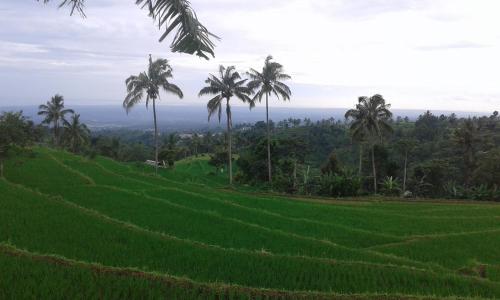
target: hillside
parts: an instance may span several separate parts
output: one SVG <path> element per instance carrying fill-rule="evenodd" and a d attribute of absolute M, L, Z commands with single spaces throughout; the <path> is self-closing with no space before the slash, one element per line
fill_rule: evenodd
<path fill-rule="evenodd" d="M 158 178 L 142 167 L 130 164 L 121 164 L 106 158 L 98 157 L 92 160 L 60 151 L 37 147 L 32 153 L 11 158 L 5 164 L 5 178 L 0 181 L 0 298 L 44 298 L 49 295 L 58 298 L 196 298 L 250 299 L 273 298 L 355 299 L 374 298 L 382 299 L 459 297 L 500 298 L 500 206 L 495 204 L 430 202 L 425 203 L 373 200 L 319 202 L 286 198 L 274 195 L 256 195 L 223 189 L 223 183 L 211 170 L 203 159 L 193 159 L 180 162 L 175 170 L 163 170 Z"/>

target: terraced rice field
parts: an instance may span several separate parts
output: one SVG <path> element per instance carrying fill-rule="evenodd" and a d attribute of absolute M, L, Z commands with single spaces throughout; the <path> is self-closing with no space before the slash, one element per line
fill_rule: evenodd
<path fill-rule="evenodd" d="M 486 203 L 406 202 L 371 199 L 357 199 L 350 201 L 292 199 L 274 195 L 258 195 L 225 189 L 222 178 L 209 174 L 211 170 L 203 159 L 193 159 L 181 162 L 175 170 L 163 170 L 157 178 L 148 170 L 102 158 L 92 160 L 58 151 L 36 148 L 33 155 L 20 156 L 7 161 L 4 179 L 0 179 L 0 298 L 75 298 L 264 299 L 337 299 L 490 298 L 500 297 L 500 206 Z"/>

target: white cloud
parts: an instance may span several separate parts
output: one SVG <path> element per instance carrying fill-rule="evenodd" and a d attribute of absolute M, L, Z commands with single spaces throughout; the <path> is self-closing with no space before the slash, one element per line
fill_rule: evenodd
<path fill-rule="evenodd" d="M 328 107 L 351 106 L 359 95 L 382 93 L 398 108 L 415 108 L 477 110 L 489 111 L 500 108 L 500 62 L 498 55 L 500 48 L 500 20 L 496 14 L 500 9 L 500 2 L 496 0 L 290 0 L 193 0 L 192 4 L 204 24 L 223 39 L 217 45 L 215 59 L 208 61 L 192 56 L 169 53 L 167 43 L 161 44 L 157 42 L 160 33 L 144 11 L 139 10 L 130 1 L 114 0 L 100 1 L 88 0 L 88 19 L 67 16 L 66 11 L 8 0 L 0 5 L 0 74 L 14 70 L 27 73 L 39 70 L 50 71 L 50 78 L 63 78 L 66 83 L 76 71 L 81 81 L 83 76 L 89 86 L 102 87 L 102 77 L 109 76 L 107 82 L 116 83 L 106 90 L 106 98 L 121 99 L 124 93 L 122 82 L 128 75 L 141 71 L 145 66 L 147 54 L 168 57 L 176 70 L 176 80 L 187 89 L 186 98 L 201 102 L 195 96 L 208 72 L 215 72 L 218 64 L 235 64 L 242 72 L 250 67 L 259 68 L 267 54 L 271 54 L 284 65 L 293 78 L 291 85 L 296 89 L 293 101 L 287 105 Z M 68 91 L 75 99 L 102 99 L 99 89 L 90 89 L 82 94 L 82 90 Z M 29 89 L 22 95 L 5 93 L 0 100 L 0 105 L 9 102 L 9 98 L 38 99 L 40 95 L 33 95 Z M 44 95 L 49 96 L 54 85 L 47 85 Z M 0 84 L 18 84 L 11 79 Z"/>

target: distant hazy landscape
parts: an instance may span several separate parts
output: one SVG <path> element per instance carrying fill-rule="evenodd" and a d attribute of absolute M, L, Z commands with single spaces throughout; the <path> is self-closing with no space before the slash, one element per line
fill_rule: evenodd
<path fill-rule="evenodd" d="M 81 114 L 81 119 L 92 130 L 125 128 L 130 129 L 149 129 L 153 127 L 152 120 L 152 109 L 134 109 L 127 115 L 118 100 L 116 106 L 106 105 L 79 105 L 71 106 Z M 216 118 L 207 121 L 207 110 L 204 104 L 187 106 L 179 105 L 164 105 L 158 106 L 158 112 L 161 116 L 158 120 L 159 128 L 163 131 L 187 131 L 213 129 L 220 129 L 224 127 L 224 123 L 219 124 Z M 315 121 L 332 118 L 343 121 L 347 108 L 307 108 L 285 107 L 276 107 L 271 110 L 270 118 L 276 122 L 289 118 L 300 119 L 308 118 Z M 251 110 L 245 106 L 233 106 L 233 124 L 253 123 L 265 120 L 265 107 L 257 107 Z M 37 115 L 38 106 L 0 106 L 0 111 L 17 111 L 22 110 L 24 114 L 38 123 L 43 119 Z M 427 110 L 411 110 L 393 109 L 394 118 L 399 117 L 407 117 L 413 121 Z M 447 115 L 454 113 L 459 117 L 487 116 L 490 112 L 440 111 L 431 111 L 435 115 Z"/>

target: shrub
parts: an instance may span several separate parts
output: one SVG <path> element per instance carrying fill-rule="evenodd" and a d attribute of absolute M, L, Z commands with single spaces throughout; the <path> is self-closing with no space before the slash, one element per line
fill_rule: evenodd
<path fill-rule="evenodd" d="M 380 183 L 381 187 L 381 191 L 383 195 L 392 196 L 400 195 L 401 191 L 400 185 L 398 179 L 391 176 L 388 176 Z"/>
<path fill-rule="evenodd" d="M 341 175 L 335 174 L 324 174 L 319 177 L 318 190 L 318 194 L 324 196 L 340 197 L 353 196 L 357 196 L 358 192 L 361 187 L 361 181 L 359 177 L 345 174 Z"/>

